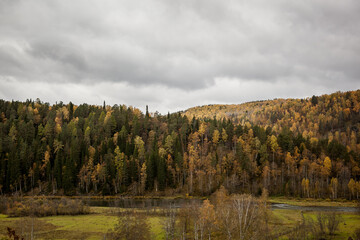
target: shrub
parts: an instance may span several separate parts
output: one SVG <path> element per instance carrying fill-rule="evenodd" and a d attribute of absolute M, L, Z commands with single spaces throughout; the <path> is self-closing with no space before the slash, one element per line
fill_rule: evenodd
<path fill-rule="evenodd" d="M 64 198 L 59 200 L 53 199 L 39 198 L 41 199 L 27 199 L 20 202 L 12 199 L 7 199 L 6 204 L 2 203 L 2 212 L 12 217 L 27 216 L 35 216 L 40 217 L 56 215 L 72 215 L 89 214 L 89 207 L 84 205 L 81 200 L 75 200 Z"/>
<path fill-rule="evenodd" d="M 335 212 L 333 212 L 323 213 L 319 212 L 316 217 L 316 224 L 315 222 L 316 227 L 315 231 L 317 235 L 321 236 L 325 234 L 334 235 L 335 231 L 338 230 L 340 223 L 343 221 L 341 215 Z"/>
<path fill-rule="evenodd" d="M 146 216 L 142 215 L 140 216 L 138 212 L 134 211 L 123 211 L 125 212 L 121 212 L 118 219 L 118 223 L 110 233 L 108 233 L 108 238 L 111 239 L 121 239 L 132 240 L 132 239 L 136 240 L 141 239 L 145 240 L 150 239 L 151 234 L 150 233 L 150 228 L 148 224 Z"/>

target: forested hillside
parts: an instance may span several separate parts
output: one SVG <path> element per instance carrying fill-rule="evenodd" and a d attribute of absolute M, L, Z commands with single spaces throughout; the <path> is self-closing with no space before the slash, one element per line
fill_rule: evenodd
<path fill-rule="evenodd" d="M 230 192 L 261 194 L 262 189 L 266 187 L 270 194 L 306 197 L 333 198 L 359 198 L 360 189 L 360 90 L 351 92 L 339 93 L 306 99 L 282 99 L 249 103 L 238 105 L 215 105 L 192 108 L 183 113 L 150 116 L 149 112 L 143 113 L 135 108 L 123 106 L 92 106 L 85 104 L 76 106 L 71 103 L 50 105 L 41 101 L 13 102 L 0 100 L 0 184 L 1 194 L 27 193 L 38 194 L 96 194 L 156 195 L 177 193 L 195 195 L 210 195 L 222 185 Z"/>
<path fill-rule="evenodd" d="M 360 90 L 344 93 L 338 92 L 330 95 L 314 96 L 308 99 L 280 99 L 252 102 L 235 105 L 211 105 L 191 108 L 185 111 L 185 115 L 190 118 L 195 117 L 203 119 L 211 119 L 215 118 L 220 119 L 224 118 L 229 119 L 235 124 L 240 124 L 244 125 L 247 122 L 265 127 L 271 126 L 272 130 L 278 133 L 285 127 L 289 128 L 292 132 L 301 134 L 305 137 L 316 138 L 327 137 L 331 139 L 335 136 L 331 134 L 348 134 L 346 135 L 338 136 L 337 140 L 341 140 L 344 145 L 351 145 L 345 139 L 351 140 L 351 133 L 356 137 L 360 121 L 360 117 L 359 113 L 360 109 Z"/>

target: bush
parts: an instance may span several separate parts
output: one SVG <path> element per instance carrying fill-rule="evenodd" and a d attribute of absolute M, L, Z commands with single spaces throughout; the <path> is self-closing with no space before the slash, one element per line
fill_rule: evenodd
<path fill-rule="evenodd" d="M 74 215 L 87 214 L 90 212 L 88 206 L 84 205 L 81 200 L 75 200 L 64 198 L 59 200 L 55 199 L 48 199 L 44 198 L 36 199 L 27 199 L 22 201 L 18 201 L 7 198 L 1 205 L 2 212 L 12 217 L 27 216 L 33 216 L 40 217 L 56 215 Z"/>
<path fill-rule="evenodd" d="M 150 233 L 150 227 L 147 221 L 147 217 L 143 215 L 139 215 L 139 213 L 133 210 L 134 211 L 127 211 L 121 212 L 118 219 L 118 223 L 111 232 L 107 234 L 109 239 L 121 239 L 132 240 L 132 239 L 136 240 L 141 239 L 145 240 L 150 239 L 151 234 Z"/>
<path fill-rule="evenodd" d="M 341 215 L 339 214 L 334 213 L 336 212 L 332 212 L 328 214 L 327 215 L 327 224 L 326 226 L 328 230 L 329 235 L 334 235 L 335 231 L 338 230 L 340 223 L 343 221 Z"/>
<path fill-rule="evenodd" d="M 315 227 L 314 231 L 318 236 L 322 236 L 326 234 L 333 235 L 334 235 L 335 231 L 338 230 L 340 224 L 343 220 L 340 214 L 339 214 L 335 212 L 323 213 L 319 212 L 316 217 Z"/>

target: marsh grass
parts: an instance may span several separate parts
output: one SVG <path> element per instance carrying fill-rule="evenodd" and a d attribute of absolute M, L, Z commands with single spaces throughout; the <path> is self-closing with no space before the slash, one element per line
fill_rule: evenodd
<path fill-rule="evenodd" d="M 35 227 L 34 232 L 35 239 L 104 239 L 109 230 L 113 229 L 118 220 L 117 212 L 126 210 L 106 207 L 90 207 L 90 214 L 86 215 L 77 215 L 73 216 L 69 215 L 51 216 L 36 218 L 35 226 L 40 226 L 39 228 Z M 278 209 L 272 211 L 269 221 L 269 227 L 272 233 L 278 233 L 292 230 L 302 222 L 302 215 L 300 210 L 288 210 Z M 149 214 L 146 221 L 149 225 L 152 238 L 158 240 L 165 239 L 165 232 L 163 228 L 163 223 L 166 216 L 161 209 L 157 209 L 149 211 L 141 209 L 135 209 L 138 213 L 145 215 Z M 340 213 L 343 220 L 339 225 L 339 229 L 328 239 L 346 239 L 350 236 L 354 237 L 355 231 L 360 225 L 360 215 L 353 213 Z M 31 223 L 31 218 L 27 217 L 10 217 L 4 214 L 0 214 L 0 238 L 6 235 L 6 227 L 8 226 L 16 229 L 17 233 L 22 233 L 29 237 L 28 228 Z M 316 219 L 317 212 L 303 212 L 304 218 Z M 289 235 L 279 237 L 279 239 L 289 239 Z M 29 225 L 22 230 L 20 226 L 25 224 Z"/>
<path fill-rule="evenodd" d="M 270 197 L 267 202 L 274 203 L 281 203 L 298 206 L 312 206 L 333 207 L 358 207 L 358 201 L 354 200 L 352 201 L 345 199 L 337 199 L 336 201 L 329 199 L 323 199 L 303 198 L 298 198 L 278 197 Z"/>
<path fill-rule="evenodd" d="M 13 198 L 3 198 L 0 203 L 1 207 L 0 206 L 1 213 L 5 214 L 12 217 L 20 217 L 29 216 L 40 217 L 58 215 L 79 215 L 86 214 L 90 213 L 89 207 L 83 204 L 82 200 L 76 199 L 63 198 L 59 199 L 37 198 L 36 199 L 32 198 L 21 199 Z"/>
<path fill-rule="evenodd" d="M 297 230 L 294 228 L 298 226 L 303 222 L 302 212 L 298 210 L 291 210 L 277 209 L 272 211 L 272 216 L 269 223 L 273 234 L 276 234 L 289 232 L 292 230 Z M 342 220 L 338 225 L 338 229 L 332 232 L 332 235 L 328 234 L 329 233 L 325 225 L 324 227 L 325 233 L 325 239 L 347 239 L 355 234 L 355 230 L 360 227 L 360 215 L 353 213 L 338 213 Z M 317 212 L 303 212 L 303 216 L 308 222 L 312 222 L 314 227 L 316 225 L 317 217 L 319 213 Z M 279 239 L 297 239 L 295 238 L 290 238 L 291 234 L 279 236 Z M 316 231 L 316 229 L 307 229 L 307 232 L 312 232 Z M 314 236 L 309 235 L 309 240 Z"/>

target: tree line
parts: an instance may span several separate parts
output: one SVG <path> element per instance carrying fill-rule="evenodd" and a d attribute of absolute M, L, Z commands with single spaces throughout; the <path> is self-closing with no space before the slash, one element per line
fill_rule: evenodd
<path fill-rule="evenodd" d="M 291 99 L 249 103 L 239 107 L 236 117 L 229 115 L 221 117 L 210 113 L 204 115 L 204 106 L 197 116 L 192 108 L 192 114 L 181 112 L 166 115 L 143 113 L 139 109 L 122 105 L 104 106 L 65 104 L 61 102 L 53 105 L 38 100 L 22 102 L 0 100 L 0 194 L 22 193 L 70 195 L 91 194 L 101 194 L 105 195 L 120 194 L 128 195 L 167 194 L 210 195 L 223 185 L 231 193 L 250 193 L 259 196 L 264 188 L 272 195 L 281 195 L 322 198 L 359 198 L 360 188 L 360 146 L 359 142 L 360 112 L 360 90 L 298 100 Z M 221 116 L 221 109 L 217 113 Z"/>

